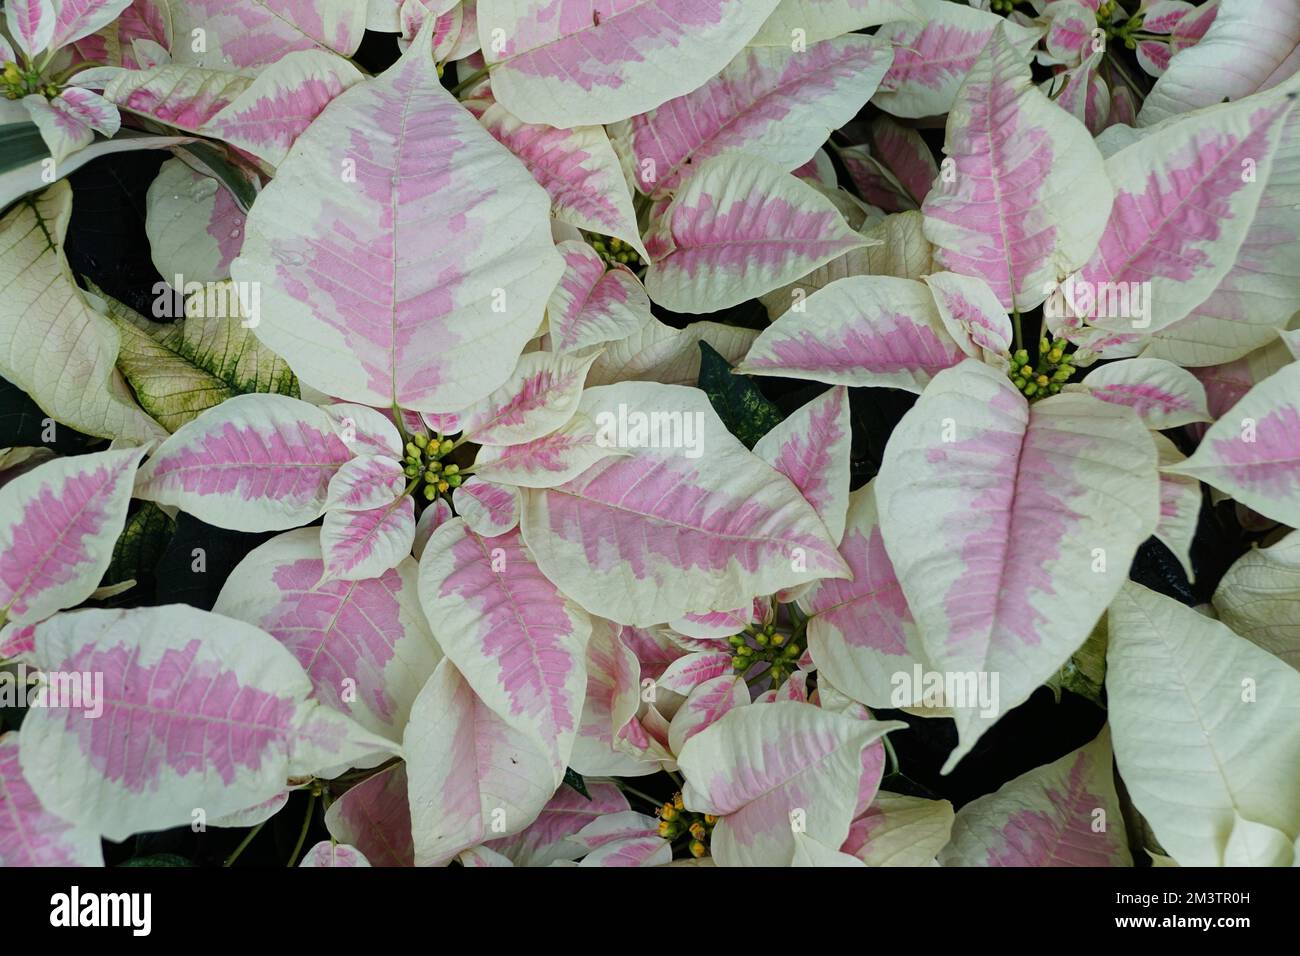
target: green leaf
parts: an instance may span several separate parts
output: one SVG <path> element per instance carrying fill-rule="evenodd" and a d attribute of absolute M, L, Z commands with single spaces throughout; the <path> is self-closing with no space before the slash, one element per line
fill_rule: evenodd
<path fill-rule="evenodd" d="M 563 783 L 573 789 L 588 800 L 592 799 L 586 786 L 584 777 L 576 771 L 571 768 L 566 768 Z"/>
<path fill-rule="evenodd" d="M 191 861 L 177 854 L 169 853 L 160 853 L 149 856 L 135 857 L 118 864 L 122 867 L 193 867 L 194 865 Z"/>
<path fill-rule="evenodd" d="M 49 149 L 45 144 L 37 126 L 32 121 L 0 125 L 0 174 L 37 162 L 50 156 Z"/>
<path fill-rule="evenodd" d="M 215 300 L 235 301 L 231 283 L 210 283 L 187 304 L 188 317 L 181 322 L 166 324 L 153 322 L 91 287 L 106 304 L 106 313 L 120 331 L 121 345 L 117 361 L 118 368 L 130 384 L 141 407 L 170 432 L 234 395 L 255 392 L 300 396 L 297 380 L 287 363 L 259 341 L 237 316 L 227 317 L 225 309 L 214 307 Z"/>
<path fill-rule="evenodd" d="M 115 544 L 110 565 L 103 579 L 105 586 L 130 580 L 141 581 L 151 579 L 175 529 L 175 521 L 152 502 L 144 502 L 128 519 Z"/>
<path fill-rule="evenodd" d="M 702 356 L 698 385 L 705 393 L 727 429 L 748 447 L 752 449 L 759 439 L 781 421 L 783 417 L 779 409 L 763 395 L 755 383 L 749 377 L 732 374 L 732 369 L 723 356 L 702 340 L 700 344 Z"/>
<path fill-rule="evenodd" d="M 258 194 L 246 175 L 239 170 L 227 157 L 224 151 L 208 143 L 194 141 L 179 147 L 189 153 L 216 178 L 228 188 L 246 214 L 250 210 Z"/>

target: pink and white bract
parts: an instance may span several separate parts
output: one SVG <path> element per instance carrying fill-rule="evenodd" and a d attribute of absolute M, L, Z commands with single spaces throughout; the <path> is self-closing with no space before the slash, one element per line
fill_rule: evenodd
<path fill-rule="evenodd" d="M 145 857 L 140 833 L 170 830 L 192 863 L 318 867 L 1001 866 L 1300 866 L 1300 5 L 1283 0 L 8 0 L 0 33 L 0 200 L 0 866 L 105 866 Z M 108 222 L 80 189 L 119 162 L 147 174 L 115 179 L 144 222 Z M 283 813 L 302 834 L 287 861 L 259 831 Z"/>

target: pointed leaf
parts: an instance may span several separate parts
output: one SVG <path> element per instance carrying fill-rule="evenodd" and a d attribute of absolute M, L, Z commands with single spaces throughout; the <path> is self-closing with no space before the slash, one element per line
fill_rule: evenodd
<path fill-rule="evenodd" d="M 240 395 L 225 401 L 182 427 L 158 448 L 141 470 L 135 492 L 137 497 L 179 507 L 204 521 L 233 530 L 250 531 L 282 530 L 311 522 L 323 514 L 330 481 L 339 467 L 352 458 L 328 414 L 311 404 L 281 395 Z"/>
<path fill-rule="evenodd" d="M 808 161 L 829 134 L 847 123 L 863 108 L 888 68 L 894 51 L 871 36 L 849 35 L 794 49 L 792 43 L 767 47 L 747 47 L 718 74 L 693 91 L 632 119 L 632 147 L 639 174 L 638 187 L 657 198 L 669 194 L 707 158 L 734 151 L 764 158 L 789 171 Z"/>
<path fill-rule="evenodd" d="M 491 842 L 487 846 L 511 860 L 515 866 L 543 867 L 560 860 L 573 860 L 583 853 L 581 846 L 570 839 L 581 831 L 596 818 L 627 811 L 631 808 L 627 799 L 614 783 L 592 781 L 586 796 L 568 786 L 559 788 L 533 823 L 516 835 Z"/>
<path fill-rule="evenodd" d="M 345 867 L 350 868 L 372 866 L 364 855 L 354 847 L 328 840 L 319 842 L 305 853 L 298 867 Z"/>
<path fill-rule="evenodd" d="M 923 204 L 926 238 L 936 246 L 935 261 L 951 271 L 984 278 L 1005 309 L 1029 310 L 1042 302 L 1058 277 L 1082 265 L 1093 252 L 1106 224 L 1112 197 L 1102 158 L 1085 126 L 1047 99 L 1031 82 L 1028 65 L 1004 30 L 996 31 L 962 85 L 947 121 L 945 151 L 956 175 L 939 179 Z"/>
<path fill-rule="evenodd" d="M 736 708 L 686 742 L 678 763 L 687 782 L 682 795 L 687 808 L 721 816 L 711 836 L 712 854 L 720 866 L 786 865 L 794 851 L 796 823 L 803 825 L 802 832 L 828 846 L 841 846 L 848 834 L 855 803 L 863 749 L 888 731 L 907 725 L 859 720 L 799 702 L 783 701 L 765 705 Z"/>
<path fill-rule="evenodd" d="M 1152 430 L 1163 430 L 1194 422 L 1211 420 L 1206 404 L 1204 386 L 1189 372 L 1164 360 L 1137 358 L 1102 365 L 1089 373 L 1082 385 L 1066 386 L 1066 391 L 1081 390 L 1105 402 L 1130 407 Z"/>
<path fill-rule="evenodd" d="M 452 519 L 432 533 L 420 562 L 420 599 L 445 651 L 483 702 L 511 727 L 529 737 L 550 762 L 556 787 L 562 781 L 579 723 L 586 684 L 585 651 L 592 627 L 587 614 L 567 600 L 541 572 L 516 531 L 492 539 L 479 536 L 461 519 Z"/>
<path fill-rule="evenodd" d="M 537 439 L 562 426 L 573 416 L 579 402 L 587 372 L 596 356 L 590 355 L 583 357 L 545 352 L 531 352 L 522 356 L 509 379 L 484 399 L 459 415 L 459 429 L 476 443 L 487 445 L 514 445 Z"/>
<path fill-rule="evenodd" d="M 366 4 L 349 0 L 188 0 L 180 4 L 169 4 L 172 36 L 189 39 L 197 29 L 206 41 L 200 50 L 193 50 L 190 41 L 174 43 L 172 51 L 174 56 L 192 61 L 227 64 L 252 75 L 259 68 L 274 64 L 293 51 L 325 48 L 346 57 L 355 53 L 361 41 L 366 21 Z"/>
<path fill-rule="evenodd" d="M 120 342 L 112 322 L 90 308 L 74 281 L 62 247 L 72 209 L 72 189 L 61 181 L 33 201 L 17 204 L 0 224 L 0 349 L 0 375 L 27 393 L 51 418 L 87 434 L 136 442 L 162 436 L 163 430 L 137 406 L 114 366 Z"/>
<path fill-rule="evenodd" d="M 817 512 L 830 533 L 831 540 L 838 542 L 843 536 L 849 497 L 851 445 L 852 441 L 848 389 L 836 386 L 796 411 L 766 434 L 754 447 L 754 453 L 788 478 Z"/>
<path fill-rule="evenodd" d="M 1155 530 L 1159 507 L 1155 449 L 1147 430 L 1132 411 L 1082 395 L 1060 394 L 1030 406 L 1002 372 L 971 360 L 938 375 L 892 433 L 875 486 L 883 540 L 916 621 L 928 660 L 938 672 L 968 675 L 961 700 L 954 700 L 960 741 L 944 768 L 950 771 L 994 720 L 1026 699 L 1085 639 L 1100 612 L 1120 588 L 1139 545 Z"/>
<path fill-rule="evenodd" d="M 586 243 L 569 240 L 556 245 L 566 262 L 565 271 L 547 306 L 548 326 L 552 348 L 560 354 L 574 352 L 630 336 L 652 319 L 649 297 L 634 273 L 622 264 L 606 270 L 604 260 Z"/>
<path fill-rule="evenodd" d="M 754 598 L 819 577 L 846 573 L 821 521 L 788 480 L 747 451 L 724 427 L 700 391 L 640 382 L 586 390 L 580 410 L 598 424 L 602 443 L 634 453 L 605 459 L 562 487 L 525 490 L 521 531 L 540 567 L 552 581 L 591 612 L 620 622 L 649 626 L 690 613 L 741 606 Z"/>
<path fill-rule="evenodd" d="M 1300 765 L 1300 673 L 1220 623 L 1142 586 L 1128 583 L 1110 608 L 1106 685 L 1116 760 L 1130 798 L 1168 854 L 1184 866 L 1291 865 L 1300 825 L 1300 793 L 1291 783 Z"/>
<path fill-rule="evenodd" d="M 256 331 L 261 340 L 287 359 L 304 382 L 345 399 L 385 407 L 395 402 L 410 410 L 454 410 L 481 399 L 506 380 L 523 346 L 541 324 L 544 306 L 563 266 L 549 236 L 549 199 L 512 155 L 489 135 L 440 85 L 429 51 L 429 25 L 403 58 L 382 75 L 341 94 L 299 139 L 252 211 L 242 252 L 231 268 L 236 280 L 260 287 L 264 316 Z M 456 243 L 443 242 L 443 227 L 456 232 Z"/>
<path fill-rule="evenodd" d="M 923 282 L 889 276 L 852 276 L 830 283 L 784 314 L 759 336 L 740 367 L 740 372 L 811 380 L 840 385 L 894 387 L 919 392 L 938 373 L 961 362 L 966 355 L 945 330 L 932 293 Z"/>
<path fill-rule="evenodd" d="M 24 777 L 19 762 L 19 736 L 14 733 L 0 735 L 0 865 L 7 867 L 41 867 L 104 866 L 104 861 L 98 833 L 86 826 L 72 824 L 45 809 Z"/>
<path fill-rule="evenodd" d="M 885 548 L 878 523 L 873 482 L 850 494 L 847 525 L 839 550 L 853 573 L 851 580 L 819 580 L 798 602 L 808 615 L 808 649 L 821 675 L 851 698 L 873 707 L 895 706 L 893 675 L 912 672 L 913 665 L 926 661 L 919 634 Z"/>
<path fill-rule="evenodd" d="M 238 301 L 232 286 L 226 283 L 209 285 L 187 303 L 188 317 L 179 323 L 153 323 L 116 301 L 107 300 L 107 314 L 118 330 L 121 344 L 117 364 L 142 406 L 161 425 L 173 433 L 208 410 L 241 393 L 262 392 L 298 398 L 298 382 L 285 362 L 258 341 L 246 323 L 236 315 L 226 315 L 226 305 Z"/>
<path fill-rule="evenodd" d="M 664 217 L 671 244 L 666 254 L 650 264 L 645 280 L 650 298 L 663 307 L 679 312 L 709 312 L 736 305 L 794 280 L 843 253 L 866 244 L 862 236 L 850 228 L 833 205 L 814 188 L 769 162 L 752 157 L 727 154 L 704 161 L 674 198 Z"/>
<path fill-rule="evenodd" d="M 417 697 L 403 745 L 407 758 L 408 791 L 416 866 L 444 865 L 463 850 L 483 842 L 489 834 L 507 835 L 521 831 L 535 820 L 558 786 L 548 759 L 529 736 L 512 729 L 474 694 L 451 660 L 444 660 Z"/>
<path fill-rule="evenodd" d="M 182 276 L 184 281 L 213 282 L 229 278 L 229 265 L 238 254 L 243 241 L 245 213 L 232 193 L 212 177 L 200 174 L 178 158 L 164 162 L 146 197 L 146 227 L 152 259 L 160 274 L 173 283 L 176 276 Z"/>
<path fill-rule="evenodd" d="M 1293 106 L 1290 100 L 1276 97 L 1213 109 L 1162 127 L 1107 158 L 1104 169 L 1115 186 L 1115 204 L 1095 252 L 1064 291 L 1072 312 L 1100 328 L 1140 337 L 1168 327 L 1210 297 L 1231 270 L 1259 208 L 1285 124 Z M 1126 296 L 1111 295 L 1110 290 L 1130 291 Z"/>
<path fill-rule="evenodd" d="M 524 444 L 505 446 L 483 446 L 475 462 L 475 473 L 479 478 L 499 484 L 537 488 L 556 487 L 575 478 L 597 462 L 612 455 L 628 453 L 600 445 L 594 423 L 584 415 L 577 414 L 563 426 L 546 436 Z"/>
<path fill-rule="evenodd" d="M 1228 494 L 1259 513 L 1293 526 L 1300 526 L 1300 364 L 1292 363 L 1258 384 L 1209 429 L 1195 453 L 1185 462 L 1168 469 L 1174 473 L 1195 477 Z"/>
<path fill-rule="evenodd" d="M 1139 125 L 1151 126 L 1169 117 L 1228 100 L 1236 101 L 1279 84 L 1300 69 L 1300 10 L 1286 0 L 1221 0 L 1218 13 L 1196 46 L 1179 53 L 1149 93 L 1138 116 Z"/>
<path fill-rule="evenodd" d="M 781 422 L 781 411 L 763 395 L 758 386 L 746 377 L 732 374 L 732 368 L 720 354 L 705 342 L 700 342 L 701 364 L 699 385 L 729 432 L 739 438 L 747 448 L 754 448 L 759 440 Z M 774 468 L 775 463 L 765 458 Z"/>
<path fill-rule="evenodd" d="M 298 137 L 334 98 L 363 79 L 362 74 L 348 61 L 319 50 L 306 50 L 289 53 L 258 73 L 252 84 L 206 123 L 203 131 L 256 156 L 275 167 L 281 164 Z"/>
<path fill-rule="evenodd" d="M 505 534 L 517 527 L 521 505 L 521 497 L 517 487 L 496 484 L 483 480 L 477 480 L 456 489 L 453 498 L 457 512 L 466 522 L 474 532 L 484 537 L 493 537 Z"/>
<path fill-rule="evenodd" d="M 414 499 L 408 495 L 403 495 L 385 505 L 366 510 L 352 511 L 329 510 L 325 514 L 320 534 L 325 560 L 325 576 L 354 581 L 380 576 L 411 554 L 415 530 Z"/>
<path fill-rule="evenodd" d="M 37 54 L 49 49 L 56 25 L 56 14 L 52 0 L 13 0 L 5 5 L 5 16 L 6 26 L 21 50 L 31 61 Z"/>
<path fill-rule="evenodd" d="M 125 8 L 131 5 L 131 0 L 58 0 L 54 31 L 49 44 L 50 49 L 58 49 L 97 32 L 106 27 L 121 15 Z"/>
<path fill-rule="evenodd" d="M 938 857 L 943 866 L 1018 867 L 1084 866 L 1099 867 L 1132 866 L 1132 859 L 1127 845 L 1123 817 L 1114 785 L 1109 734 L 1104 730 L 1093 742 L 1047 765 L 1018 776 L 994 792 L 962 807 L 952 826 L 952 839 Z"/>
<path fill-rule="evenodd" d="M 779 0 L 636 0 L 629 2 L 562 0 L 543 8 L 525 0 L 480 0 L 477 6 L 479 31 L 492 73 L 493 92 L 502 104 L 521 119 L 563 128 L 616 122 L 645 111 L 696 88 L 722 68 L 752 38 Z"/>
<path fill-rule="evenodd" d="M 399 763 L 364 780 L 344 793 L 329 806 L 323 819 L 333 839 L 353 845 L 377 867 L 411 867 L 414 862 L 410 812 L 407 796 L 408 783 L 405 765 Z"/>
<path fill-rule="evenodd" d="M 560 221 L 601 235 L 619 238 L 645 257 L 627 182 L 606 131 L 601 126 L 580 126 L 569 129 L 558 129 L 547 125 L 523 123 L 498 103 L 492 103 L 480 117 L 480 122 L 493 136 L 519 158 L 551 198 L 552 214 Z"/>
<path fill-rule="evenodd" d="M 1249 551 L 1234 563 L 1221 580 L 1212 599 L 1221 620 L 1235 632 L 1300 670 L 1300 617 L 1296 612 L 1300 605 L 1300 531 L 1293 531 L 1280 541 L 1268 547 Z"/>
<path fill-rule="evenodd" d="M 117 842 L 136 832 L 163 829 L 191 822 L 194 808 L 202 807 L 210 818 L 247 808 L 281 792 L 289 776 L 318 772 L 396 747 L 308 698 L 312 685 L 292 655 L 261 629 L 181 604 L 124 611 L 85 610 L 58 615 L 36 627 L 36 658 L 46 671 L 88 673 L 96 675 L 94 700 L 60 699 L 61 706 L 42 706 L 29 710 L 20 738 L 22 770 L 44 806 Z"/>
<path fill-rule="evenodd" d="M 125 523 L 136 467 L 144 454 L 143 448 L 52 459 L 0 487 L 0 513 L 6 517 L 0 524 L 0 619 L 23 624 L 39 622 L 57 611 L 83 602 L 95 590 L 112 560 L 115 542 Z"/>
<path fill-rule="evenodd" d="M 886 23 L 877 33 L 878 37 L 894 44 L 896 51 L 894 61 L 872 101 L 881 109 L 896 116 L 912 118 L 945 114 L 953 108 L 962 83 L 971 72 L 990 39 L 1000 28 L 1006 31 L 1016 49 L 1027 50 L 1035 44 L 1042 31 L 1038 28 L 1026 28 L 985 11 L 937 0 L 910 0 L 917 12 L 917 17 Z"/>
<path fill-rule="evenodd" d="M 932 800 L 881 791 L 867 811 L 852 823 L 849 836 L 840 850 L 857 857 L 870 866 L 930 866 L 950 838 L 954 817 L 953 805 L 946 800 Z"/>

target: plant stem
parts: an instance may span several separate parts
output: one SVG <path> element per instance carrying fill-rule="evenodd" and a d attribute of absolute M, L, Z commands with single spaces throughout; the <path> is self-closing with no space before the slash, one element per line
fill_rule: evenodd
<path fill-rule="evenodd" d="M 317 796 L 314 790 L 310 794 L 306 811 L 298 838 L 286 868 L 291 868 L 295 866 L 303 846 L 313 818 Z"/>
<path fill-rule="evenodd" d="M 486 77 L 490 74 L 491 67 L 484 67 L 458 82 L 450 91 L 452 95 L 458 98 L 463 91 Z"/>
<path fill-rule="evenodd" d="M 251 829 L 245 837 L 226 860 L 222 867 L 231 867 L 241 854 L 259 833 L 265 825 L 267 821 L 264 820 Z"/>
<path fill-rule="evenodd" d="M 897 755 L 892 744 L 888 739 L 888 735 L 885 735 L 880 738 L 886 753 L 891 769 L 888 774 L 899 773 L 899 763 Z"/>
<path fill-rule="evenodd" d="M 1018 309 L 1013 309 L 1012 318 L 1014 333 L 1014 351 L 1023 348 L 1023 338 L 1021 318 Z"/>
<path fill-rule="evenodd" d="M 617 787 L 624 792 L 637 797 L 645 801 L 651 806 L 658 807 L 662 805 L 663 801 L 656 799 L 624 782 L 615 778 L 614 782 Z"/>

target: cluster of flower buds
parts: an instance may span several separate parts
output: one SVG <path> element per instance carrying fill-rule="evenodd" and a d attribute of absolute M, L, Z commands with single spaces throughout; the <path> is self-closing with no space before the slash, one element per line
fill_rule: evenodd
<path fill-rule="evenodd" d="M 1039 344 L 1039 356 L 1036 364 L 1031 363 L 1028 352 L 1022 348 L 1012 355 L 1009 377 L 1019 390 L 1032 400 L 1058 394 L 1074 373 L 1075 369 L 1066 350 L 1069 344 L 1064 338 L 1053 341 L 1043 337 Z"/>
<path fill-rule="evenodd" d="M 1131 50 L 1136 49 L 1138 39 L 1132 35 L 1142 26 L 1145 14 L 1139 13 L 1131 17 L 1113 0 L 1108 0 L 1100 5 L 1096 13 L 1098 25 L 1103 28 L 1108 38 L 1118 40 Z"/>
<path fill-rule="evenodd" d="M 756 671 L 755 676 L 771 676 L 771 687 L 777 687 L 793 672 L 803 651 L 802 643 L 775 628 L 774 624 L 767 624 L 762 629 L 732 636 L 727 640 L 732 648 L 732 667 L 739 675 L 749 672 L 755 665 L 768 664 L 767 668 Z"/>
<path fill-rule="evenodd" d="M 463 483 L 464 478 L 457 464 L 444 464 L 443 459 L 455 448 L 455 443 L 450 439 L 428 436 L 421 433 L 413 436 L 405 446 L 404 473 L 408 479 L 421 481 L 423 487 L 422 493 L 426 501 L 432 501 L 440 494 L 446 494 Z"/>
<path fill-rule="evenodd" d="M 592 248 L 610 265 L 622 264 L 634 269 L 640 268 L 644 263 L 638 253 L 626 243 L 619 239 L 595 235 L 590 237 L 589 242 Z"/>
<path fill-rule="evenodd" d="M 688 848 L 692 856 L 698 859 L 704 857 L 708 853 L 709 838 L 718 818 L 710 814 L 702 814 L 685 810 L 681 791 L 655 811 L 660 820 L 658 830 L 661 837 L 671 842 L 685 835 L 689 835 L 690 841 Z"/>
<path fill-rule="evenodd" d="M 58 96 L 60 90 L 54 83 L 45 83 L 37 70 L 23 71 L 14 61 L 6 64 L 0 78 L 0 86 L 8 100 L 17 100 L 29 95 L 40 94 L 52 99 Z"/>

